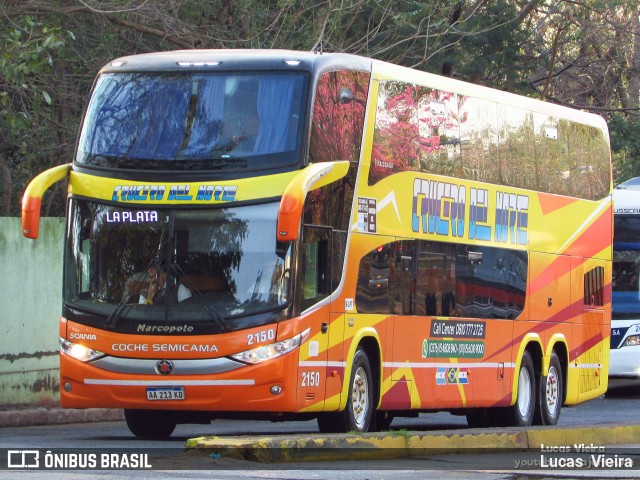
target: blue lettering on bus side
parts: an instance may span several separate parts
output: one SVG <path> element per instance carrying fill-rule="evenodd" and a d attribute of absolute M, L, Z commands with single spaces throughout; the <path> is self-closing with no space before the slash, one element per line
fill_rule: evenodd
<path fill-rule="evenodd" d="M 489 211 L 488 201 L 489 195 L 488 190 L 484 189 L 470 188 L 470 198 L 469 238 L 472 239 L 488 241 L 491 239 L 491 226 L 487 224 L 488 222 L 488 209 Z"/>
<path fill-rule="evenodd" d="M 237 191 L 237 187 L 235 186 L 225 186 L 223 195 L 222 200 L 224 202 L 230 202 L 235 200 L 236 193 Z"/>
<path fill-rule="evenodd" d="M 165 191 L 165 186 L 150 185 L 140 186 L 123 186 L 119 185 L 114 187 L 112 194 L 112 201 L 120 201 L 124 202 L 139 201 L 145 201 L 149 200 L 154 201 L 159 201 L 163 199 Z"/>
<path fill-rule="evenodd" d="M 213 199 L 217 202 L 230 202 L 234 201 L 237 190 L 237 186 L 223 186 L 201 185 L 198 190 L 196 200 L 205 201 L 209 201 Z"/>
<path fill-rule="evenodd" d="M 201 185 L 198 189 L 196 200 L 201 201 L 210 201 L 212 198 L 213 194 L 214 186 L 208 185 Z"/>
<path fill-rule="evenodd" d="M 130 202 L 161 201 L 165 198 L 165 194 L 167 187 L 163 185 L 144 185 L 140 186 L 116 185 L 112 193 L 112 201 L 117 202 Z M 235 202 L 238 186 L 228 186 L 200 185 L 197 190 L 195 201 Z M 192 201 L 195 198 L 190 193 L 191 189 L 190 185 L 171 185 L 167 197 L 167 201 Z"/>
<path fill-rule="evenodd" d="M 191 195 L 189 195 L 190 187 L 187 185 L 172 185 L 170 188 L 168 198 L 169 201 L 191 201 L 194 197 Z"/>
<path fill-rule="evenodd" d="M 529 200 L 528 196 L 521 195 L 505 192 L 496 192 L 496 223 L 494 239 L 497 242 L 506 243 L 510 241 L 512 244 L 527 245 L 527 240 L 528 214 Z"/>
<path fill-rule="evenodd" d="M 466 190 L 464 186 L 449 183 L 425 180 L 415 178 L 414 183 L 412 206 L 412 228 L 414 232 L 419 232 L 422 224 L 422 232 L 444 236 L 462 237 L 464 233 Z"/>
<path fill-rule="evenodd" d="M 159 201 L 163 199 L 165 191 L 165 186 L 150 186 L 149 189 L 149 199 L 152 200 Z"/>
<path fill-rule="evenodd" d="M 528 242 L 527 234 L 528 228 L 528 213 L 519 209 L 517 213 L 518 223 L 518 227 L 516 237 L 516 243 L 522 245 L 526 245 Z M 523 202 L 527 201 L 526 202 L 526 207 L 528 211 L 528 204 L 529 198 L 525 196 L 522 196 Z"/>
<path fill-rule="evenodd" d="M 496 193 L 495 206 L 490 204 L 489 189 L 471 187 L 468 201 L 469 205 L 468 238 L 472 240 L 505 243 L 524 245 L 528 243 L 529 196 L 500 191 Z M 413 231 L 442 236 L 463 237 L 465 233 L 465 207 L 467 202 L 465 186 L 456 184 L 415 178 L 413 190 L 411 223 Z M 489 208 L 495 212 L 495 224 L 489 224 Z"/>

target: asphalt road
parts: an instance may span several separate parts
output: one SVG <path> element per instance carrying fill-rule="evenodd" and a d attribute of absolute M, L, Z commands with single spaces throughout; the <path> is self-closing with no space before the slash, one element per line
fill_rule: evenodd
<path fill-rule="evenodd" d="M 11 428 L 0 428 L 0 449 L 48 449 L 67 452 L 82 449 L 94 449 L 98 451 L 113 449 L 152 450 L 154 470 L 136 471 L 135 478 L 176 478 L 176 473 L 168 473 L 164 470 L 178 470 L 177 478 L 272 478 L 283 479 L 389 479 L 393 480 L 423 478 L 523 479 L 528 478 L 640 478 L 640 470 L 613 469 L 605 474 L 601 471 L 577 471 L 513 472 L 507 467 L 528 459 L 529 452 L 506 452 L 492 456 L 488 454 L 440 455 L 405 459 L 327 462 L 280 465 L 266 465 L 229 458 L 219 458 L 196 452 L 184 452 L 183 447 L 189 438 L 208 435 L 225 436 L 296 435 L 310 436 L 318 432 L 316 421 L 279 423 L 232 420 L 216 420 L 210 425 L 179 425 L 171 439 L 163 441 L 140 440 L 131 435 L 123 421 Z M 569 428 L 587 426 L 604 426 L 622 423 L 640 425 L 640 382 L 613 382 L 607 395 L 571 408 L 563 408 L 558 428 Z M 414 432 L 466 430 L 466 419 L 443 413 L 421 414 L 419 418 L 393 420 L 392 427 L 400 435 L 407 431 Z M 129 478 L 134 472 L 129 470 L 93 471 L 10 471 L 0 469 L 0 478 L 41 478 L 49 480 L 60 478 Z M 506 465 L 507 469 L 496 470 L 494 465 Z M 640 447 L 636 462 L 640 468 Z"/>

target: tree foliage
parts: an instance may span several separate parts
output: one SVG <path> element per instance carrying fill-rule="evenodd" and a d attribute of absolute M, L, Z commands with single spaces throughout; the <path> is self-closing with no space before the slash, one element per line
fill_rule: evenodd
<path fill-rule="evenodd" d="M 104 63 L 118 56 L 152 51 L 189 48 L 280 48 L 350 52 L 601 113 L 609 120 L 618 182 L 640 172 L 638 136 L 640 95 L 640 21 L 637 14 L 639 0 L 578 0 L 567 2 L 552 0 L 340 0 L 107 0 L 0 0 L 0 215 L 18 215 L 21 194 L 30 178 L 48 167 L 71 161 L 82 112 L 95 74 Z M 49 213 L 61 213 L 65 199 L 61 190 L 49 197 Z"/>

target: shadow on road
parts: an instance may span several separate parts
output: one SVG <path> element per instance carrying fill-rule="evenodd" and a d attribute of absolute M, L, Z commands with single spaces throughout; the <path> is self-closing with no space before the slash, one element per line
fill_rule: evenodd
<path fill-rule="evenodd" d="M 626 380 L 610 379 L 608 389 L 606 393 L 606 398 L 618 398 L 622 399 L 627 398 L 640 398 L 640 380 Z"/>

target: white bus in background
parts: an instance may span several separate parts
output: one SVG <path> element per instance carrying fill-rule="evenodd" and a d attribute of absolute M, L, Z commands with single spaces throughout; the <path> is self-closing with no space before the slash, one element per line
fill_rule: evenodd
<path fill-rule="evenodd" d="M 613 190 L 614 212 L 614 238 L 612 296 L 611 352 L 609 378 L 640 378 L 640 285 L 638 279 L 640 275 L 640 177 L 636 177 L 619 185 Z"/>

